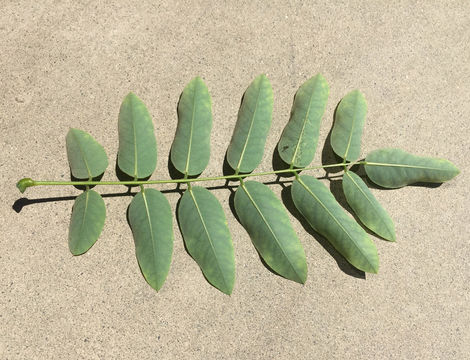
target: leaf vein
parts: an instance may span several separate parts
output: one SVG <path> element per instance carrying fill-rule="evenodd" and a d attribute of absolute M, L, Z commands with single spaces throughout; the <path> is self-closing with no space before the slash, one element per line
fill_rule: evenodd
<path fill-rule="evenodd" d="M 155 246 L 155 242 L 153 229 L 150 216 L 150 211 L 148 205 L 148 204 L 145 193 L 144 191 L 141 191 L 146 211 L 147 219 L 149 227 L 151 238 L 153 258 L 155 262 L 157 258 L 157 252 Z"/>
<path fill-rule="evenodd" d="M 304 118 L 302 128 L 300 133 L 298 142 L 297 142 L 295 150 L 290 165 L 293 165 L 293 167 L 296 160 L 298 150 L 302 141 L 303 134 L 307 123 L 310 111 L 313 98 L 314 94 L 314 92 L 313 90 L 310 96 L 308 108 Z"/>
<path fill-rule="evenodd" d="M 192 146 L 193 134 L 194 120 L 195 114 L 197 86 L 197 82 L 196 81 L 193 95 L 192 110 L 191 123 L 189 140 L 188 145 L 188 151 L 186 161 L 185 171 L 185 175 L 189 174 L 188 173 L 189 166 L 191 154 Z"/>
<path fill-rule="evenodd" d="M 349 134 L 347 146 L 345 150 L 344 159 L 345 160 L 347 160 L 348 152 L 349 154 L 349 149 L 351 144 L 354 127 L 355 121 L 356 121 L 357 111 L 356 111 L 358 100 L 358 99 L 357 95 L 355 100 L 356 100 L 354 104 L 354 110 L 352 119 L 351 128 Z"/>
<path fill-rule="evenodd" d="M 77 145 L 79 149 L 80 153 L 81 154 L 86 168 L 90 179 L 91 178 L 92 178 L 91 170 L 90 170 L 85 154 L 80 142 L 76 134 L 72 133 L 73 136 L 75 137 Z"/>
<path fill-rule="evenodd" d="M 403 164 L 387 163 L 380 163 L 370 162 L 366 162 L 365 165 L 379 166 L 390 167 L 395 167 L 412 168 L 428 170 L 443 171 L 447 171 L 449 170 L 439 168 L 435 168 L 426 166 L 412 165 Z"/>
<path fill-rule="evenodd" d="M 262 84 L 260 84 L 257 95 L 257 97 L 254 110 L 251 119 L 250 125 L 246 139 L 237 165 L 236 173 L 238 173 L 244 156 L 245 151 L 249 142 L 253 126 L 253 125 L 255 121 L 256 114 L 258 107 Z"/>

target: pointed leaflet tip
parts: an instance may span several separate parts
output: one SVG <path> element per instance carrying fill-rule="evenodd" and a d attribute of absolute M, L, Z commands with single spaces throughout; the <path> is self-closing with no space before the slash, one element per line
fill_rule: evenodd
<path fill-rule="evenodd" d="M 131 90 L 125 97 L 123 101 L 124 102 L 126 101 L 131 102 L 133 103 L 134 101 L 141 102 L 143 101 L 133 92 Z"/>
<path fill-rule="evenodd" d="M 454 164 L 448 160 L 446 160 L 449 164 L 450 167 L 453 167 L 453 173 L 451 179 L 448 180 L 450 180 L 454 178 L 455 177 L 460 174 L 460 169 L 455 166 L 455 164 Z"/>

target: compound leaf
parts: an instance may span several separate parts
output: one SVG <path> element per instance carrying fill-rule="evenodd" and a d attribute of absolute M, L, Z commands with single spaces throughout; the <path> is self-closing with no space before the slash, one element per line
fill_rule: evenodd
<path fill-rule="evenodd" d="M 396 188 L 401 187 L 418 182 L 426 182 L 439 183 L 447 181 L 459 174 L 459 170 L 454 164 L 447 160 L 435 158 L 416 156 L 400 149 L 387 148 L 374 151 L 367 155 L 366 160 L 365 170 L 369 178 L 376 184 L 386 188 Z"/>
<path fill-rule="evenodd" d="M 366 101 L 362 93 L 358 90 L 353 90 L 344 97 L 340 102 L 336 111 L 334 124 L 331 135 L 331 145 L 335 153 L 339 156 L 348 161 L 354 161 L 358 159 L 360 155 L 361 138 L 367 110 L 367 106 Z"/>
<path fill-rule="evenodd" d="M 141 270 L 147 282 L 157 291 L 161 288 L 167 276 L 170 266 L 173 248 L 173 238 L 172 215 L 171 209 L 168 201 L 162 193 L 154 189 L 146 189 L 136 194 L 129 207 L 129 211 L 128 216 L 134 239 L 137 259 Z"/>
<path fill-rule="evenodd" d="M 235 265 L 233 245 L 228 227 L 226 218 L 221 205 L 217 199 L 210 191 L 205 188 L 199 187 L 191 187 L 184 194 L 179 205 L 178 212 L 178 217 L 180 226 L 187 249 L 190 254 L 198 264 L 209 282 L 224 293 L 230 295 L 234 286 L 235 276 Z"/>
<path fill-rule="evenodd" d="M 291 190 L 294 203 L 299 212 L 303 215 L 315 231 L 326 237 L 339 253 L 343 255 L 351 264 L 357 268 L 366 272 L 377 273 L 379 264 L 378 254 L 375 245 L 361 226 L 349 216 L 337 202 L 334 197 L 324 184 L 315 178 L 311 176 L 304 175 L 297 178 L 294 182 Z"/>
<path fill-rule="evenodd" d="M 296 93 L 289 121 L 284 129 L 278 144 L 278 151 L 281 158 L 287 164 L 292 164 L 296 167 L 305 167 L 309 165 L 314 157 L 317 145 L 321 120 L 325 110 L 329 92 L 328 84 L 322 75 L 318 74 L 302 84 Z"/>
<path fill-rule="evenodd" d="M 121 105 L 119 115 L 118 128 L 119 138 L 118 165 L 121 170 L 128 175 L 136 179 L 150 176 L 156 168 L 157 156 L 157 150 L 153 124 L 149 113 L 145 105 L 136 95 L 131 92 L 126 96 Z"/>
<path fill-rule="evenodd" d="M 200 77 L 196 77 L 185 87 L 178 104 L 178 124 L 175 137 L 171 149 L 171 160 L 176 169 L 183 174 L 192 175 L 200 174 L 206 167 L 209 161 L 210 155 L 210 134 L 212 126 L 211 98 L 208 89 L 204 82 Z"/>
<path fill-rule="evenodd" d="M 396 238 L 395 234 L 394 223 L 386 211 L 376 199 L 362 179 L 356 174 L 350 171 L 346 171 L 343 176 L 342 183 L 344 193 L 348 203 L 365 226 L 383 238 L 390 241 L 395 241 Z"/>
<path fill-rule="evenodd" d="M 234 200 L 236 212 L 242 224 L 249 234 L 255 247 L 263 259 L 270 268 L 280 275 L 286 278 L 303 284 L 306 280 L 307 274 L 307 265 L 304 250 L 291 224 L 287 213 L 280 201 L 272 191 L 265 185 L 261 183 L 253 181 L 248 181 L 237 188 Z"/>
<path fill-rule="evenodd" d="M 104 149 L 91 135 L 84 131 L 77 129 L 71 128 L 66 135 L 66 147 L 68 160 L 72 174 L 75 178 L 82 179 L 90 179 L 98 176 L 104 173 L 108 165 L 108 160 Z"/>
<path fill-rule="evenodd" d="M 106 209 L 105 204 L 100 194 L 92 190 L 87 190 L 77 197 L 75 200 L 72 212 L 71 221 L 69 227 L 69 233 L 68 242 L 70 251 L 74 255 L 79 255 L 84 253 L 90 249 L 96 241 L 101 233 L 104 225 L 106 214 Z"/>
<path fill-rule="evenodd" d="M 263 74 L 255 78 L 245 92 L 243 98 L 239 111 L 237 121 L 231 141 L 227 151 L 227 160 L 230 166 L 237 172 L 247 173 L 253 171 L 261 162 L 264 150 L 266 139 L 271 123 L 273 104 L 273 94 L 270 82 L 266 76 Z"/>

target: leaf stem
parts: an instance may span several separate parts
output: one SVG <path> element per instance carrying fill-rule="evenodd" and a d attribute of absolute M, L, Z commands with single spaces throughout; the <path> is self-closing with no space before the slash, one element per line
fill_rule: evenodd
<path fill-rule="evenodd" d="M 145 181 L 141 180 L 125 181 L 38 181 L 27 178 L 21 180 L 16 184 L 22 193 L 27 187 L 34 186 L 58 186 L 79 185 L 83 186 L 110 185 L 117 185 L 138 186 L 158 184 L 171 184 L 199 182 L 225 180 L 238 180 L 240 181 L 247 177 L 264 176 L 286 173 L 294 173 L 296 174 L 301 171 L 315 170 L 320 169 L 342 166 L 344 163 L 321 165 L 303 168 L 291 168 L 279 170 L 253 173 L 241 174 L 237 173 L 232 175 L 194 178 L 171 179 L 159 180 L 149 180 Z M 360 161 L 353 164 L 366 164 L 366 161 Z"/>

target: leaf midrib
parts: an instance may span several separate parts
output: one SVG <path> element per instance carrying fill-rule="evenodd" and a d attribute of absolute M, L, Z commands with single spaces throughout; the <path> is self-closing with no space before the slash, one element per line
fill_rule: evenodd
<path fill-rule="evenodd" d="M 188 145 L 188 151 L 186 160 L 185 171 L 185 175 L 189 174 L 188 173 L 189 166 L 191 154 L 192 145 L 193 133 L 194 122 L 196 97 L 197 89 L 197 81 L 194 86 L 193 97 L 192 108 L 192 112 L 191 123 L 189 140 Z"/>
<path fill-rule="evenodd" d="M 93 178 L 92 177 L 91 171 L 88 164 L 85 154 L 83 150 L 80 142 L 79 139 L 73 131 L 72 134 L 75 139 L 75 141 L 80 151 L 80 153 L 81 155 L 89 176 L 89 179 Z"/>
<path fill-rule="evenodd" d="M 323 203 L 306 185 L 299 177 L 298 179 L 297 179 L 299 182 L 307 191 L 324 209 L 330 216 L 338 225 L 348 237 L 352 242 L 359 252 L 366 260 L 367 262 L 371 267 L 373 269 L 374 267 L 369 260 L 362 250 L 358 245 L 355 240 L 343 226 L 329 210 Z"/>
<path fill-rule="evenodd" d="M 425 166 L 412 165 L 404 164 L 388 163 L 384 163 L 368 162 L 367 159 L 365 165 L 368 166 L 368 165 L 375 166 L 394 167 L 412 168 L 419 169 L 429 170 L 444 171 L 450 171 L 446 169 L 436 168 Z"/>
<path fill-rule="evenodd" d="M 240 155 L 240 157 L 237 165 L 236 172 L 240 172 L 240 167 L 243 160 L 244 154 L 248 144 L 255 119 L 256 114 L 258 107 L 261 90 L 263 79 L 261 79 L 258 90 L 255 107 L 251 120 L 249 130 L 245 141 L 244 146 Z"/>
<path fill-rule="evenodd" d="M 287 260 L 290 266 L 301 282 L 303 277 L 299 275 L 296 269 L 293 265 L 290 259 L 287 255 L 280 241 L 271 227 L 264 216 L 260 208 L 259 208 L 246 187 L 243 183 L 241 186 L 242 188 L 245 192 L 250 200 L 252 204 L 255 208 L 272 235 L 276 242 L 278 246 L 281 250 L 284 256 Z"/>
<path fill-rule="evenodd" d="M 228 283 L 224 273 L 220 265 L 215 248 L 213 244 L 213 241 L 208 230 L 201 212 L 198 204 L 195 197 L 192 189 L 188 189 L 189 193 L 190 194 L 195 206 L 202 224 L 213 253 L 216 260 L 217 267 L 221 275 L 226 289 L 229 289 L 230 287 L 229 283 Z"/>
<path fill-rule="evenodd" d="M 308 119 L 311 107 L 311 105 L 315 91 L 315 87 L 317 80 L 316 80 L 314 84 L 314 88 L 312 91 L 310 96 L 308 108 L 304 118 L 302 128 L 300 133 L 298 142 L 297 142 L 296 146 L 290 165 L 295 165 L 298 149 L 299 149 L 301 141 Z"/>
<path fill-rule="evenodd" d="M 349 154 L 349 149 L 351 144 L 354 126 L 356 119 L 357 113 L 356 109 L 358 104 L 358 99 L 359 95 L 357 93 L 355 97 L 354 110 L 352 120 L 351 127 L 349 135 L 348 142 L 345 152 L 344 157 L 345 160 L 347 160 L 348 152 Z"/>
<path fill-rule="evenodd" d="M 87 211 L 89 199 L 89 196 L 90 190 L 86 190 L 88 191 L 85 191 L 86 196 L 85 199 L 85 207 L 83 213 L 82 222 L 80 228 L 80 233 L 82 233 L 82 231 L 85 221 L 85 219 Z"/>
<path fill-rule="evenodd" d="M 384 225 L 388 232 L 391 237 L 393 238 L 393 232 L 391 231 L 390 230 L 389 226 L 384 220 L 381 216 L 381 212 L 377 209 L 376 205 L 369 197 L 361 188 L 359 185 L 349 173 L 349 171 L 344 172 L 350 179 L 357 188 L 360 191 L 370 204 L 374 210 L 374 212 L 379 216 L 375 217 Z"/>
<path fill-rule="evenodd" d="M 135 122 L 135 116 L 133 100 L 131 99 L 132 105 L 131 103 L 132 109 L 132 120 L 131 122 L 133 130 L 134 148 L 134 178 L 138 178 L 138 174 L 137 171 L 138 167 L 137 163 L 138 159 L 137 152 L 137 140 Z"/>
<path fill-rule="evenodd" d="M 143 191 L 141 192 L 144 203 L 144 204 L 146 211 L 147 219 L 150 231 L 152 248 L 153 258 L 155 262 L 157 258 L 157 252 L 156 252 L 154 236 L 153 229 L 150 217 L 150 212 L 147 201 L 145 192 Z"/>

